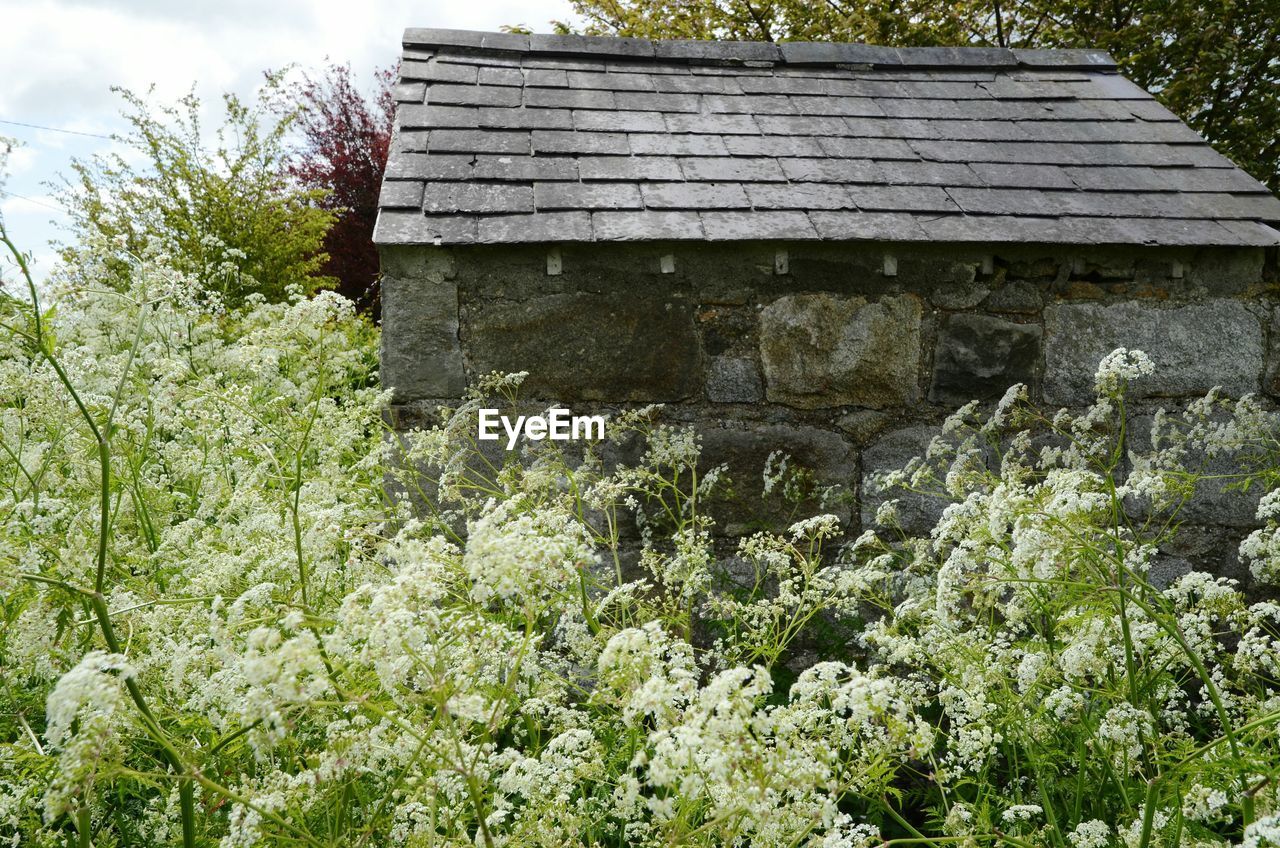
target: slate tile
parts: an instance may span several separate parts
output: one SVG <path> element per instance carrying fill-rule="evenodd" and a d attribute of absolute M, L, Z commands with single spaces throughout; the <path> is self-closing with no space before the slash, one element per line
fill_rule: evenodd
<path fill-rule="evenodd" d="M 478 68 L 473 65 L 459 64 L 440 62 L 437 58 L 425 62 L 408 60 L 401 62 L 399 72 L 401 81 L 425 81 L 435 83 L 451 83 L 476 84 L 478 76 Z"/>
<path fill-rule="evenodd" d="M 534 204 L 538 211 L 572 209 L 600 210 L 605 209 L 639 209 L 643 207 L 640 190 L 635 184 L 629 183 L 540 182 L 534 184 Z"/>
<path fill-rule="evenodd" d="M 815 183 L 804 183 L 789 185 L 775 183 L 769 184 L 746 184 L 745 189 L 753 207 L 757 209 L 793 209 L 810 210 L 833 209 L 854 209 L 856 206 L 844 185 Z"/>
<path fill-rule="evenodd" d="M 675 135 L 664 133 L 638 133 L 629 135 L 630 151 L 640 155 L 694 156 L 728 156 L 728 150 L 722 137 L 711 135 Z"/>
<path fill-rule="evenodd" d="M 617 91 L 631 91 L 654 92 L 655 86 L 651 76 L 643 74 L 609 73 L 602 71 L 570 71 L 568 75 L 568 83 L 571 88 Z"/>
<path fill-rule="evenodd" d="M 817 115 L 867 117 L 884 117 L 884 112 L 871 97 L 832 96 L 828 97 L 816 97 L 797 95 L 791 97 L 795 112 L 802 115 Z"/>
<path fill-rule="evenodd" d="M 619 92 L 616 95 L 617 108 L 625 110 L 668 112 L 700 112 L 698 95 L 675 93 Z"/>
<path fill-rule="evenodd" d="M 1157 101 L 1151 99 L 1143 100 L 1124 101 L 1121 106 L 1134 116 L 1143 120 L 1152 121 L 1168 122 L 1181 121 L 1178 117 Z"/>
<path fill-rule="evenodd" d="M 891 67 L 903 64 L 898 52 L 895 48 L 860 44 L 838 43 L 784 42 L 780 47 L 783 60 L 791 65 L 814 64 L 860 64 Z"/>
<path fill-rule="evenodd" d="M 524 70 L 524 85 L 531 87 L 548 87 L 563 88 L 569 86 L 567 72 L 562 69 L 551 69 L 534 68 Z"/>
<path fill-rule="evenodd" d="M 470 129 L 444 129 L 431 131 L 428 142 L 430 152 L 513 153 L 530 153 L 530 133 L 525 131 L 472 130 Z"/>
<path fill-rule="evenodd" d="M 1115 60 L 1108 54 L 1102 51 L 1094 50 L 1064 49 L 1013 49 L 1014 57 L 1021 66 L 1036 68 L 1085 68 L 1101 70 L 1116 68 Z"/>
<path fill-rule="evenodd" d="M 423 196 L 423 183 L 417 180 L 405 181 L 385 180 L 382 185 L 378 202 L 379 208 L 410 208 L 420 210 Z"/>
<path fill-rule="evenodd" d="M 755 120 L 764 134 L 793 135 L 813 135 L 834 136 L 851 134 L 848 125 L 841 117 L 828 116 L 758 115 Z"/>
<path fill-rule="evenodd" d="M 1093 97 L 1104 99 L 1149 101 L 1153 96 L 1120 74 L 1098 74 L 1091 76 L 1089 83 L 1064 83 L 1063 86 L 1079 86 L 1077 95 L 1082 99 Z"/>
<path fill-rule="evenodd" d="M 796 115 L 796 109 L 790 98 L 785 95 L 756 95 L 748 96 L 726 95 L 705 95 L 702 101 L 708 112 L 719 113 L 764 115 Z"/>
<path fill-rule="evenodd" d="M 820 146 L 827 155 L 836 158 L 867 158 L 893 160 L 915 160 L 920 158 L 907 141 L 891 138 L 831 138 L 823 137 L 818 139 Z"/>
<path fill-rule="evenodd" d="M 824 155 L 817 139 L 812 137 L 772 135 L 774 136 L 724 136 L 723 141 L 729 153 L 734 156 L 799 157 L 820 157 Z"/>
<path fill-rule="evenodd" d="M 440 217 L 428 217 L 417 211 L 384 210 L 379 213 L 373 237 L 377 244 L 473 244 L 477 238 L 477 220 L 473 217 L 452 216 Z"/>
<path fill-rule="evenodd" d="M 531 186 L 510 184 L 460 183 L 435 182 L 427 185 L 422 200 L 423 210 L 428 213 L 471 213 L 486 214 L 529 211 L 533 211 L 533 195 Z"/>
<path fill-rule="evenodd" d="M 1017 61 L 1012 51 L 1004 48 L 978 47 L 914 47 L 897 49 L 903 66 L 910 67 L 943 66 L 950 67 L 973 66 L 983 67 L 1006 66 L 1015 66 Z"/>
<path fill-rule="evenodd" d="M 974 163 L 968 167 L 989 187 L 1029 187 L 1063 189 L 1073 189 L 1077 187 L 1066 169 L 1053 165 L 1032 165 L 1001 163 Z"/>
<path fill-rule="evenodd" d="M 655 156 L 584 156 L 578 158 L 577 163 L 580 176 L 582 180 L 654 180 L 667 181 L 684 179 L 677 160 L 671 157 Z"/>
<path fill-rule="evenodd" d="M 573 127 L 572 111 L 562 109 L 479 107 L 478 124 L 482 127 L 513 129 L 569 129 Z"/>
<path fill-rule="evenodd" d="M 428 141 L 429 133 L 425 131 L 404 130 L 397 126 L 394 130 L 390 146 L 390 155 L 398 155 L 402 153 L 417 152 L 426 152 L 428 148 Z"/>
<path fill-rule="evenodd" d="M 630 152 L 626 134 L 622 133 L 563 131 L 557 130 L 534 130 L 532 134 L 532 145 L 535 153 L 625 154 Z"/>
<path fill-rule="evenodd" d="M 398 126 L 409 129 L 418 128 L 472 128 L 478 126 L 479 110 L 475 107 L 451 106 L 430 106 L 418 104 L 405 104 L 397 107 L 396 116 Z"/>
<path fill-rule="evenodd" d="M 689 180 L 706 181 L 785 181 L 786 179 L 776 159 L 766 158 L 681 158 L 679 162 L 685 178 Z"/>
<path fill-rule="evenodd" d="M 730 62 L 741 61 L 756 61 L 773 62 L 782 58 L 778 45 L 766 42 L 731 42 L 688 40 L 655 40 L 653 44 L 656 57 L 663 59 L 702 60 Z"/>
<path fill-rule="evenodd" d="M 484 106 L 515 106 L 521 103 L 521 89 L 514 87 L 484 86 L 475 85 L 434 84 L 427 89 L 427 104 L 446 104 Z"/>
<path fill-rule="evenodd" d="M 739 95 L 743 93 L 735 78 L 726 76 L 660 75 L 651 78 L 658 92 L 676 92 L 702 94 Z"/>
<path fill-rule="evenodd" d="M 694 183 L 676 182 L 672 183 L 647 183 L 641 186 L 645 207 L 652 209 L 715 209 L 750 208 L 751 204 L 741 185 L 737 183 Z"/>
<path fill-rule="evenodd" d="M 605 241 L 701 240 L 705 237 L 702 222 L 697 212 L 645 210 L 636 212 L 626 211 L 592 213 L 592 223 L 596 240 Z"/>
<path fill-rule="evenodd" d="M 521 86 L 525 84 L 524 74 L 517 68 L 491 67 L 480 67 L 478 75 L 478 83 L 482 85 L 503 86 Z"/>
<path fill-rule="evenodd" d="M 656 121 L 654 114 L 649 112 L 593 110 L 576 110 L 572 112 L 574 129 L 582 131 L 647 132 L 654 130 Z"/>
<path fill-rule="evenodd" d="M 667 130 L 672 133 L 697 133 L 723 135 L 743 134 L 748 135 L 760 135 L 760 129 L 752 115 L 672 113 L 664 115 Z"/>
<path fill-rule="evenodd" d="M 523 88 L 524 105 L 528 107 L 547 107 L 577 109 L 615 109 L 614 92 L 608 91 L 577 89 Z"/>
<path fill-rule="evenodd" d="M 478 180 L 505 180 L 526 182 L 540 180 L 576 180 L 578 176 L 577 161 L 571 156 L 516 156 L 482 155 L 476 157 L 471 177 Z"/>
<path fill-rule="evenodd" d="M 769 76 L 744 76 L 736 78 L 743 92 L 750 94 L 780 94 L 823 95 L 827 94 L 827 86 L 823 79 L 806 76 L 767 75 Z"/>
<path fill-rule="evenodd" d="M 816 230 L 805 213 L 797 211 L 710 211 L 700 213 L 707 240 L 715 241 L 744 240 L 806 240 L 819 238 Z"/>
<path fill-rule="evenodd" d="M 852 200 L 861 211 L 954 212 L 961 211 L 948 195 L 948 191 L 936 186 L 908 186 L 850 185 L 846 187 Z"/>
<path fill-rule="evenodd" d="M 602 70 L 602 58 L 576 58 L 556 56 L 544 54 L 528 54 L 522 58 L 520 65 L 523 69 L 553 70 L 598 72 Z"/>
<path fill-rule="evenodd" d="M 820 238 L 829 240 L 852 241 L 898 241 L 909 242 L 926 240 L 927 236 L 913 215 L 909 213 L 880 212 L 876 213 L 814 210 L 808 214 Z"/>
<path fill-rule="evenodd" d="M 818 158 L 782 158 L 778 160 L 786 177 L 793 182 L 868 183 L 884 182 L 884 177 L 880 164 L 869 160 Z"/>
<path fill-rule="evenodd" d="M 964 212 L 972 214 L 993 215 L 1008 215 L 1012 214 L 1050 217 L 1063 212 L 1063 200 L 1069 193 L 1063 192 L 1052 194 L 1024 188 L 1014 189 L 956 187 L 948 189 L 947 193 Z"/>
<path fill-rule="evenodd" d="M 898 85 L 903 97 L 926 99 L 937 99 L 965 101 L 990 99 L 993 95 L 984 86 L 989 84 L 973 82 L 901 81 Z M 1011 81 L 1009 85 L 1023 85 Z"/>
<path fill-rule="evenodd" d="M 1024 130 L 1026 126 L 1036 122 L 1020 122 L 977 120 L 913 120 L 907 119 L 902 137 L 921 138 L 945 140 L 984 140 L 997 141 L 1052 140 L 1056 139 L 1040 139 Z"/>
<path fill-rule="evenodd" d="M 984 186 L 984 182 L 971 168 L 968 163 L 953 163 L 894 161 L 877 162 L 881 177 L 880 182 L 891 185 Z"/>
<path fill-rule="evenodd" d="M 425 102 L 426 84 L 419 82 L 401 82 L 394 85 L 392 91 L 393 97 L 398 104 L 417 104 Z"/>
<path fill-rule="evenodd" d="M 648 58 L 654 55 L 653 42 L 647 39 L 628 37 L 609 37 L 553 34 L 534 34 L 529 36 L 529 49 L 535 52 L 576 55 L 621 56 L 640 58 Z"/>
<path fill-rule="evenodd" d="M 591 214 L 584 211 L 544 212 L 529 214 L 487 216 L 479 219 L 477 240 L 481 243 L 574 242 L 592 240 Z"/>
<path fill-rule="evenodd" d="M 422 153 L 402 153 L 389 158 L 386 169 L 386 179 L 449 180 L 464 180 L 472 177 L 472 157 L 459 155 L 433 155 Z"/>

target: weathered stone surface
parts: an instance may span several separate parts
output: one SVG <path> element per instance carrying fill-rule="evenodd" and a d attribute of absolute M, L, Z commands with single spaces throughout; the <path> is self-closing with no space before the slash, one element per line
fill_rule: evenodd
<path fill-rule="evenodd" d="M 702 391 L 702 353 L 689 302 L 648 292 L 612 293 L 572 292 L 546 295 L 520 302 L 479 300 L 470 307 L 464 335 L 470 373 L 530 371 L 522 390 L 526 396 L 559 400 L 656 401 L 680 400 Z"/>
<path fill-rule="evenodd" d="M 888 433 L 861 453 L 862 483 L 860 493 L 861 518 L 864 529 L 876 528 L 875 518 L 878 508 L 887 501 L 898 500 L 898 524 L 909 534 L 927 535 L 940 518 L 948 502 L 942 498 L 898 489 L 882 489 L 877 478 L 885 473 L 901 469 L 914 457 L 923 456 L 930 442 L 939 432 L 939 427 L 923 425 L 910 427 Z"/>
<path fill-rule="evenodd" d="M 1157 366 L 1155 375 L 1135 382 L 1131 390 L 1138 397 L 1201 395 L 1217 385 L 1233 396 L 1258 390 L 1263 367 L 1264 346 L 1261 322 L 1244 304 L 1234 301 L 1219 300 L 1173 308 L 1130 302 L 1110 304 L 1059 304 L 1045 310 L 1045 364 L 1044 395 L 1047 402 L 1058 404 L 1085 404 L 1093 397 L 1093 378 L 1099 360 L 1118 347 L 1144 350 Z"/>
<path fill-rule="evenodd" d="M 845 523 L 851 519 L 851 497 L 858 479 L 857 453 L 839 434 L 814 427 L 782 424 L 764 424 L 728 420 L 699 427 L 703 465 L 708 469 L 722 463 L 727 464 L 733 492 L 732 498 L 714 503 L 711 513 L 717 520 L 719 533 L 739 535 L 764 528 L 785 529 L 785 516 L 805 517 L 824 512 L 835 514 Z M 846 495 L 831 497 L 822 505 L 815 488 L 798 504 L 786 502 L 778 485 L 768 495 L 764 492 L 763 471 L 770 454 L 776 452 L 789 455 L 789 468 L 802 468 L 812 472 L 812 480 L 817 488 L 836 486 Z"/>
<path fill-rule="evenodd" d="M 447 398 L 459 396 L 465 387 L 462 352 L 459 342 L 458 290 L 453 259 L 446 251 L 421 249 L 407 250 L 384 247 L 381 253 L 385 273 L 382 281 L 383 331 L 381 338 L 381 380 L 383 385 L 394 390 L 394 400 L 399 403 L 426 398 Z"/>
<path fill-rule="evenodd" d="M 837 419 L 836 424 L 843 432 L 850 436 L 853 442 L 858 445 L 865 445 L 887 428 L 894 419 L 889 413 L 872 410 L 855 410 Z"/>
<path fill-rule="evenodd" d="M 985 309 L 994 312 L 1032 314 L 1038 313 L 1043 306 L 1043 296 L 1039 288 L 1026 281 L 1014 281 L 990 293 L 983 305 Z"/>
<path fill-rule="evenodd" d="M 773 301 L 761 311 L 760 344 L 768 400 L 808 409 L 848 405 L 881 408 L 912 403 L 919 398 L 918 372 L 921 354 L 920 327 L 922 313 L 920 300 L 912 295 L 885 297 L 875 303 L 823 293 L 786 296 Z"/>
<path fill-rule="evenodd" d="M 1043 332 L 1038 325 L 1015 323 L 984 315 L 956 314 L 949 318 L 940 333 L 935 354 L 930 400 L 941 403 L 963 404 L 971 400 L 987 400 L 999 398 L 1008 387 L 1016 383 L 1033 384 L 1040 351 L 1040 343 Z"/>
<path fill-rule="evenodd" d="M 756 402 L 763 399 L 763 387 L 755 361 L 745 358 L 719 356 L 711 358 L 708 372 L 707 393 L 710 400 L 717 402 Z"/>
<path fill-rule="evenodd" d="M 1264 489 L 1256 485 L 1244 492 L 1238 489 L 1239 477 L 1246 459 L 1255 464 L 1264 458 L 1255 451 L 1247 448 L 1245 452 L 1225 453 L 1211 458 L 1198 451 L 1193 451 L 1187 461 L 1187 470 L 1205 475 L 1185 504 L 1178 509 L 1177 518 L 1179 522 L 1241 528 L 1257 527 L 1256 510 Z M 1150 449 L 1153 415 L 1133 415 L 1128 426 L 1128 445 L 1132 454 L 1140 455 Z M 1140 516 L 1149 516 L 1153 511 L 1150 501 L 1146 499 L 1131 498 L 1126 504 L 1126 509 Z M 1167 509 L 1159 513 L 1163 516 L 1169 513 Z"/>

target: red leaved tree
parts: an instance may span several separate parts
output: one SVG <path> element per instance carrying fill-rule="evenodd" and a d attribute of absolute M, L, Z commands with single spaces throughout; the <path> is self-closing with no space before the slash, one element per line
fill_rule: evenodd
<path fill-rule="evenodd" d="M 372 98 L 365 97 L 356 86 L 349 64 L 332 64 L 318 78 L 306 73 L 287 89 L 287 98 L 297 110 L 298 147 L 289 167 L 292 176 L 305 188 L 323 189 L 328 192 L 320 204 L 338 213 L 324 246 L 329 258 L 321 273 L 338 279 L 337 291 L 377 317 L 379 306 L 378 278 L 379 264 L 372 237 L 377 215 L 379 190 L 386 165 L 393 122 L 395 104 L 391 87 L 397 74 L 394 67 L 375 72 L 376 91 Z"/>

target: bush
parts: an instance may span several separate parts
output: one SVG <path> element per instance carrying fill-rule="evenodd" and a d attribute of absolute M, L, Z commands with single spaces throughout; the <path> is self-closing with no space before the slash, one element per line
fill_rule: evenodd
<path fill-rule="evenodd" d="M 60 289 L 49 312 L 11 298 L 0 301 L 0 579 L 0 834 L 28 844 L 593 845 L 869 846 L 877 843 L 1041 846 L 1276 845 L 1279 830 L 1280 606 L 1248 602 L 1230 581 L 1194 572 L 1161 590 L 1146 575 L 1206 452 L 1251 451 L 1264 465 L 1240 473 L 1273 484 L 1273 422 L 1252 403 L 1209 399 L 1159 421 L 1155 452 L 1127 457 L 1125 387 L 1150 369 L 1141 353 L 1119 351 L 1100 366 L 1098 403 L 1080 415 L 1040 416 L 1015 388 L 990 415 L 962 409 L 923 458 L 887 483 L 946 492 L 952 502 L 929 539 L 894 535 L 891 506 L 880 510 L 887 527 L 848 540 L 834 515 L 818 515 L 721 549 L 707 510 L 727 484 L 723 469 L 704 467 L 695 434 L 662 424 L 658 408 L 635 409 L 612 420 L 610 440 L 640 443 L 639 461 L 615 465 L 610 443 L 590 443 L 573 456 L 544 441 L 501 461 L 472 441 L 479 407 L 516 403 L 519 377 L 491 376 L 439 426 L 392 439 L 380 426 L 373 329 L 332 293 L 211 314 L 156 262 L 110 256 L 131 270 L 122 291 Z M 1265 526 L 1241 548 L 1260 578 L 1273 579 L 1280 559 L 1280 496 L 1269 494 L 1259 512 Z M 795 667 L 802 635 L 837 623 L 860 630 L 855 643 L 808 667 Z"/>
<path fill-rule="evenodd" d="M 335 215 L 318 204 L 325 192 L 295 187 L 288 174 L 287 134 L 297 111 L 279 117 L 269 108 L 271 80 L 261 101 L 249 106 L 231 94 L 224 96 L 225 121 L 215 130 L 211 149 L 206 143 L 200 118 L 202 105 L 193 92 L 172 105 L 155 106 L 131 91 L 113 88 L 124 100 L 131 133 L 117 138 L 128 150 L 72 163 L 74 174 L 59 195 L 71 218 L 71 245 L 63 249 L 63 258 L 70 268 L 89 266 L 109 277 L 82 281 L 82 286 L 109 283 L 123 289 L 130 285 L 131 265 L 111 258 L 103 243 L 133 255 L 165 253 L 169 268 L 186 277 L 195 291 L 235 305 L 254 292 L 273 302 L 283 301 L 294 288 L 308 293 L 333 282 L 321 273 L 327 259 L 322 245 Z"/>

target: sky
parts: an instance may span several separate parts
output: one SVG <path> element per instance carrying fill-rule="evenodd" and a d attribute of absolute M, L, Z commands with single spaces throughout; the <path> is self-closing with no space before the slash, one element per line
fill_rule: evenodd
<path fill-rule="evenodd" d="M 496 30 L 503 25 L 524 25 L 536 32 L 550 32 L 550 20 L 573 20 L 566 0 L 305 0 L 0 0 L 0 136 L 17 140 L 0 193 L 0 214 L 16 243 L 34 256 L 37 276 L 49 271 L 55 254 L 49 246 L 65 219 L 48 184 L 69 173 L 70 160 L 118 149 L 106 136 L 125 130 L 119 97 L 109 90 L 115 84 L 143 93 L 154 83 L 157 100 L 171 103 L 194 86 L 205 103 L 216 103 L 224 91 L 250 98 L 262 81 L 262 71 L 292 64 L 317 69 L 329 61 L 349 62 L 362 80 L 395 61 L 406 26 Z"/>

